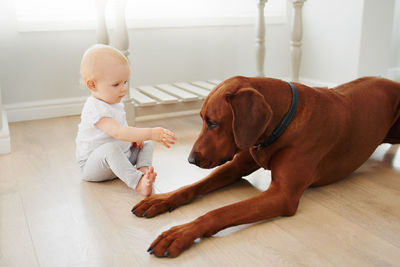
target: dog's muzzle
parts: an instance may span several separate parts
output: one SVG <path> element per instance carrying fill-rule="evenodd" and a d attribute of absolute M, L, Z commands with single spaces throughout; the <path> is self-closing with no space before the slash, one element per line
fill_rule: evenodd
<path fill-rule="evenodd" d="M 197 163 L 196 154 L 197 153 L 190 153 L 189 157 L 188 158 L 188 162 L 191 164 L 197 165 L 198 161 Z"/>

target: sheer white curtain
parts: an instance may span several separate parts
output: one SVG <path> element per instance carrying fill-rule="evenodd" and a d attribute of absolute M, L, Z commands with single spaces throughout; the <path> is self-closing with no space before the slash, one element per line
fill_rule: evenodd
<path fill-rule="evenodd" d="M 126 16 L 127 20 L 176 19 L 238 18 L 249 17 L 255 17 L 257 13 L 256 4 L 259 0 L 127 0 Z M 95 21 L 96 17 L 95 6 L 95 0 L 14 0 L 16 5 L 17 22 L 20 24 L 26 24 L 38 22 L 67 23 Z M 269 0 L 265 11 L 267 16 L 286 16 L 286 0 Z M 112 8 L 108 8 L 106 16 L 108 18 L 113 16 Z M 107 5 L 112 5 L 113 0 L 109 0 Z"/>

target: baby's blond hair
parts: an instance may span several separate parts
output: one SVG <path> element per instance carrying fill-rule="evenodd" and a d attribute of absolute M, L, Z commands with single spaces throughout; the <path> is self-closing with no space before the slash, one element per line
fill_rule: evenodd
<path fill-rule="evenodd" d="M 103 64 L 102 60 L 104 57 L 109 57 L 118 60 L 122 64 L 129 64 L 129 62 L 125 55 L 119 51 L 119 50 L 108 45 L 100 44 L 95 44 L 88 48 L 85 52 L 82 57 L 81 64 L 81 73 L 82 79 L 85 83 L 89 80 L 96 80 L 96 68 L 99 64 Z"/>

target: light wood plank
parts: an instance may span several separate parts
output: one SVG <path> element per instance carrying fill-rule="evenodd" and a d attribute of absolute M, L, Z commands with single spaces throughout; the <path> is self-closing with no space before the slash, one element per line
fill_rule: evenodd
<path fill-rule="evenodd" d="M 323 206 L 319 198 L 316 202 L 308 196 L 309 192 L 302 197 L 300 209 L 293 218 L 294 222 L 287 219 L 274 222 L 286 232 L 301 242 L 311 250 L 316 252 L 324 259 L 335 266 L 396 266 L 398 262 L 399 247 L 393 245 L 380 238 L 357 223 L 353 223 L 343 214 L 331 210 Z"/>
<path fill-rule="evenodd" d="M 162 84 L 154 86 L 164 91 L 169 94 L 179 98 L 183 101 L 186 102 L 197 100 L 200 98 L 198 96 L 186 91 L 179 88 L 170 84 Z"/>
<path fill-rule="evenodd" d="M 215 85 L 207 82 L 205 81 L 195 81 L 190 83 L 194 85 L 208 90 L 210 91 L 215 88 Z"/>
<path fill-rule="evenodd" d="M 208 90 L 204 89 L 186 82 L 178 82 L 180 83 L 175 83 L 175 85 L 183 89 L 193 93 L 202 97 L 205 98 L 208 96 L 209 92 Z"/>
<path fill-rule="evenodd" d="M 143 94 L 136 89 L 131 89 L 130 94 L 134 101 L 140 106 L 151 106 L 157 104 L 157 101 L 151 98 L 146 95 Z"/>
<path fill-rule="evenodd" d="M 149 255 L 146 251 L 150 243 L 163 231 L 173 226 L 190 221 L 213 209 L 251 197 L 268 187 L 270 172 L 261 170 L 249 176 L 245 180 L 200 198 L 171 212 L 150 219 L 138 218 L 130 213 L 131 207 L 143 198 L 118 179 L 100 183 L 92 183 L 81 181 L 80 173 L 74 158 L 74 142 L 79 116 L 28 122 L 10 123 L 13 153 L 0 156 L 0 266 L 11 266 L 218 266 L 222 263 L 231 266 L 398 266 L 400 250 L 400 206 L 400 175 L 397 149 L 381 151 L 385 155 L 372 157 L 348 179 L 328 186 L 307 190 L 301 200 L 298 212 L 294 216 L 278 218 L 262 222 L 228 228 L 211 237 L 202 239 L 175 259 L 162 259 Z M 212 171 L 198 168 L 186 162 L 189 152 L 202 127 L 202 119 L 197 115 L 156 121 L 138 122 L 137 127 L 165 127 L 174 131 L 178 139 L 176 144 L 170 150 L 155 142 L 153 164 L 158 174 L 155 186 L 156 192 L 166 192 L 196 181 Z"/>
<path fill-rule="evenodd" d="M 313 190 L 310 196 L 314 201 L 319 201 L 323 200 L 324 207 L 332 211 L 339 212 L 345 215 L 348 220 L 368 230 L 369 232 L 395 246 L 400 248 L 400 237 L 393 238 L 393 232 L 400 232 L 400 225 L 392 224 L 393 221 L 400 221 L 400 206 L 392 207 L 391 203 L 398 200 L 399 191 L 394 188 L 386 188 L 380 184 L 382 179 L 386 179 L 385 183 L 393 183 L 389 180 L 398 180 L 397 173 L 387 169 L 381 169 L 381 179 L 374 179 L 373 172 L 366 172 L 365 170 L 370 163 L 368 162 L 359 170 L 352 175 L 352 179 L 347 180 L 342 182 L 338 185 L 335 184 L 329 187 L 324 188 L 320 190 Z M 364 175 L 360 177 L 358 173 L 364 170 Z"/>
<path fill-rule="evenodd" d="M 89 183 L 82 183 L 79 171 L 74 160 L 73 149 L 74 143 L 70 136 L 76 134 L 76 121 L 71 125 L 66 125 L 60 120 L 52 120 L 50 126 L 46 120 L 36 122 L 37 128 L 33 127 L 35 122 L 20 123 L 18 126 L 32 128 L 28 132 L 14 128 L 14 142 L 12 156 L 25 162 L 19 169 L 19 175 L 12 177 L 17 180 L 27 222 L 40 266 L 123 266 L 134 265 L 139 266 L 140 264 L 130 252 L 126 250 L 126 245 L 121 242 L 119 231 L 110 220 L 109 216 L 105 213 Z M 55 137 L 65 140 L 54 147 L 50 140 L 55 140 Z M 47 163 L 42 166 L 36 164 L 42 160 Z M 119 252 L 110 254 L 110 247 Z M 61 131 L 54 133 L 55 128 Z M 86 186 L 90 186 L 88 191 Z"/>
<path fill-rule="evenodd" d="M 13 192 L 1 193 L 0 196 L 0 266 L 39 266 L 35 251 L 30 234 L 29 226 L 24 213 L 24 209 L 19 192 L 16 190 Z M 1 173 L 2 175 L 9 175 L 8 171 L 2 168 Z"/>
<path fill-rule="evenodd" d="M 177 98 L 162 91 L 152 86 L 141 86 L 137 88 L 144 94 L 152 98 L 158 99 L 161 103 L 166 104 L 179 102 Z"/>

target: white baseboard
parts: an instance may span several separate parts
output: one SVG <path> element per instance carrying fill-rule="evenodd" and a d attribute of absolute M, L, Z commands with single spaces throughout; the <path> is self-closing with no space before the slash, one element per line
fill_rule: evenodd
<path fill-rule="evenodd" d="M 300 77 L 299 80 L 299 82 L 305 85 L 313 87 L 328 87 L 330 88 L 339 85 L 329 81 L 327 81 L 317 80 L 304 77 Z M 288 82 L 292 81 L 292 79 L 288 77 L 275 77 L 277 78 Z"/>
<path fill-rule="evenodd" d="M 138 122 L 149 121 L 154 120 L 165 119 L 169 118 L 185 116 L 192 115 L 197 115 L 199 114 L 199 110 L 197 109 L 195 110 L 181 111 L 177 112 L 161 113 L 163 114 L 149 115 L 141 116 L 137 117 L 135 121 Z"/>
<path fill-rule="evenodd" d="M 9 122 L 27 121 L 66 116 L 79 115 L 81 112 L 84 103 L 87 98 L 86 96 L 84 97 L 80 97 L 56 99 L 39 101 L 17 103 L 4 105 L 4 108 L 7 112 L 7 117 Z M 167 112 L 154 115 L 144 116 L 139 116 L 136 121 L 143 121 L 167 118 L 187 115 L 192 114 L 197 114 L 199 110 L 187 110 L 189 111 L 175 112 Z M 333 83 L 304 78 L 300 78 L 300 82 L 310 86 L 335 87 Z M 281 79 L 289 81 L 291 79 Z"/>
<path fill-rule="evenodd" d="M 300 82 L 306 85 L 316 87 L 326 87 L 331 88 L 336 86 L 339 85 L 328 81 L 314 80 L 316 79 L 302 78 L 301 76 L 300 81 Z"/>
<path fill-rule="evenodd" d="M 391 68 L 389 69 L 388 70 L 388 78 L 395 81 L 399 81 L 400 83 L 400 68 Z"/>
<path fill-rule="evenodd" d="M 6 112 L 7 111 L 3 110 L 1 112 L 0 110 L 0 114 L 2 117 L 2 124 L 0 130 L 0 154 L 6 154 L 11 152 L 11 148 L 10 135 L 9 130 L 7 117 Z"/>
<path fill-rule="evenodd" d="M 13 122 L 35 120 L 65 116 L 80 115 L 85 101 L 88 97 L 76 97 L 78 98 L 58 99 L 48 100 L 42 101 L 26 102 L 4 105 L 5 109 L 7 112 L 7 117 L 9 122 Z M 196 114 L 198 114 L 199 110 L 188 110 L 190 111 L 171 112 L 153 115 L 140 116 L 135 120 L 138 122 L 161 119 Z"/>
<path fill-rule="evenodd" d="M 75 115 L 79 115 L 82 111 L 83 105 L 87 97 L 78 97 L 74 98 L 58 99 L 39 101 L 29 102 L 24 102 L 12 104 L 8 104 L 4 105 L 8 115 L 8 121 L 13 122 L 35 120 L 58 117 Z"/>

